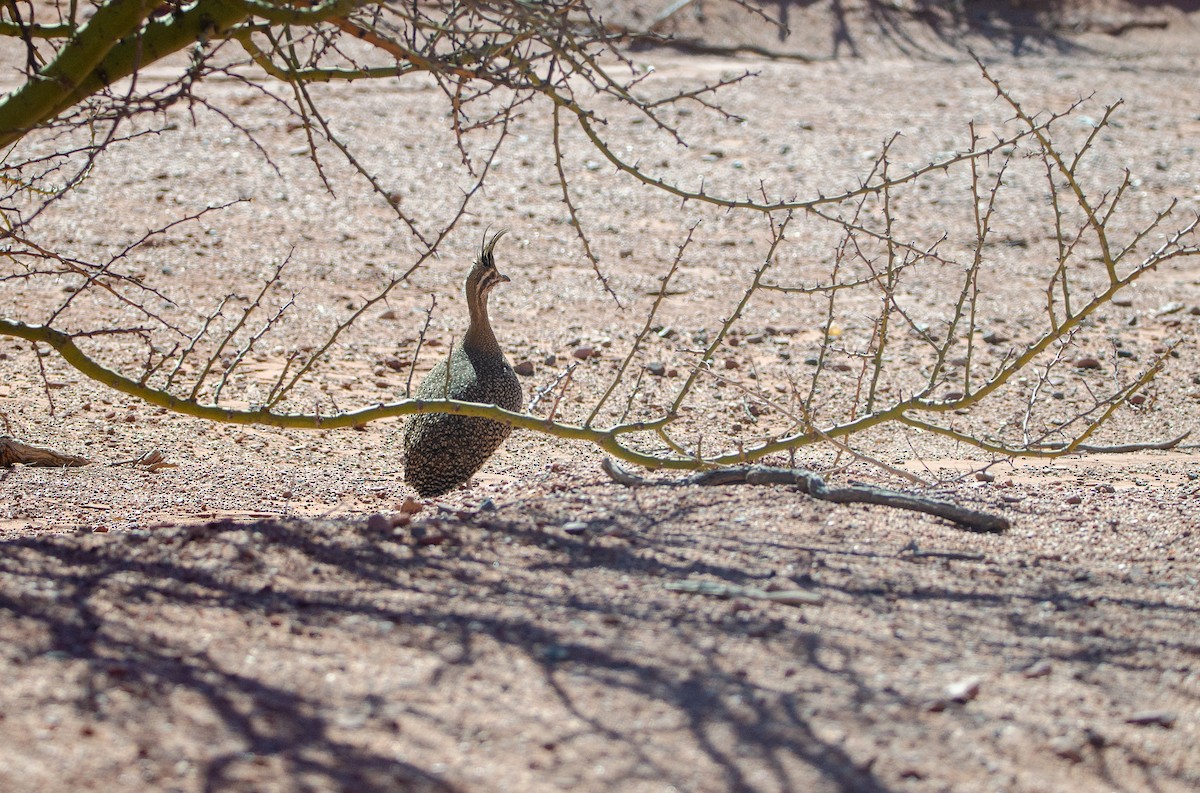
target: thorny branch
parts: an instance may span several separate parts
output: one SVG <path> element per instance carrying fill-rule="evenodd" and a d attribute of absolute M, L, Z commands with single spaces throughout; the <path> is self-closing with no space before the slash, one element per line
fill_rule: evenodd
<path fill-rule="evenodd" d="M 102 384 L 171 410 L 216 421 L 327 429 L 419 412 L 449 412 L 500 419 L 518 427 L 594 444 L 618 459 L 651 468 L 701 470 L 748 463 L 822 442 L 852 452 L 846 440 L 885 425 L 936 434 L 994 455 L 1059 456 L 1098 448 L 1088 440 L 1164 368 L 1173 346 L 1140 369 L 1115 360 L 1113 382 L 1080 381 L 1089 395 L 1063 419 L 1044 415 L 1046 384 L 1073 373 L 1070 354 L 1099 313 L 1121 291 L 1164 262 L 1199 255 L 1196 217 L 1170 230 L 1174 201 L 1143 222 L 1113 223 L 1124 214 L 1131 173 L 1107 189 L 1086 166 L 1121 104 L 1111 104 L 1080 143 L 1062 143 L 1064 123 L 1087 99 L 1053 112 L 1032 113 L 979 61 L 980 74 L 1012 112 L 1013 121 L 985 141 L 972 124 L 963 148 L 917 167 L 899 168 L 890 138 L 864 178 L 809 197 L 769 193 L 740 197 L 684 187 L 625 155 L 601 109 L 631 108 L 671 142 L 686 142 L 666 109 L 689 103 L 731 118 L 719 105 L 720 90 L 750 78 L 750 73 L 658 95 L 622 46 L 630 37 L 603 24 L 586 1 L 379 4 L 366 0 L 200 0 L 162 17 L 149 6 L 103 3 L 85 24 L 65 12 L 61 24 L 0 23 L 0 36 L 19 36 L 26 50 L 25 84 L 0 99 L 0 258 L 0 283 L 35 283 L 71 276 L 80 286 L 42 317 L 0 318 L 0 334 L 51 346 L 69 364 Z M 408 400 L 350 410 L 295 412 L 310 403 L 322 369 L 365 315 L 438 254 L 482 190 L 518 116 L 539 114 L 550 123 L 547 142 L 565 210 L 602 290 L 619 305 L 618 292 L 597 253 L 573 182 L 578 158 L 566 155 L 570 134 L 624 176 L 682 201 L 763 220 L 765 243 L 727 315 L 689 349 L 677 349 L 687 376 L 662 405 L 651 403 L 643 358 L 659 339 L 651 330 L 698 227 L 690 225 L 644 319 L 600 396 L 576 418 L 559 414 L 577 367 L 568 367 L 519 414 L 472 403 Z M 162 120 L 176 105 L 193 114 L 208 111 L 251 139 L 271 168 L 270 154 L 236 118 L 201 93 L 204 76 L 223 75 L 259 87 L 262 74 L 287 84 L 291 99 L 261 92 L 282 105 L 303 130 L 314 169 L 328 190 L 334 189 L 318 153 L 332 146 L 372 196 L 401 221 L 417 251 L 366 299 L 337 320 L 320 342 L 283 353 L 285 364 L 256 400 L 234 379 L 251 353 L 282 334 L 287 317 L 305 308 L 300 295 L 276 301 L 282 264 L 251 300 L 231 293 L 188 326 L 155 311 L 153 301 L 175 302 L 130 265 L 131 252 L 205 213 L 193 214 L 149 232 L 104 263 L 89 262 L 40 242 L 37 221 L 57 200 L 87 180 L 99 155 L 151 133 L 130 130 L 133 120 Z M 447 216 L 426 215 L 368 163 L 309 86 L 354 80 L 402 80 L 424 74 L 438 89 L 467 182 Z M 699 433 L 694 445 L 680 441 L 690 413 L 703 409 L 714 361 L 766 294 L 820 320 L 810 376 L 788 373 L 790 408 L 767 397 L 763 382 L 744 389 L 749 423 L 759 420 L 751 408 L 775 411 L 790 422 L 759 427 L 759 435 Z M 989 361 L 980 345 L 993 278 L 990 253 L 1014 169 L 1033 166 L 1049 186 L 1053 261 L 1038 287 L 1046 305 L 1039 324 Z M 935 180 L 939 190 L 959 189 L 970 203 L 970 232 L 961 240 L 944 231 L 923 240 L 908 236 L 895 207 Z M 817 280 L 788 277 L 796 253 L 785 231 L 802 223 L 836 237 Z M 1000 427 L 972 424 L 972 413 L 1006 388 L 1021 392 L 1025 408 L 1015 421 Z M 119 81 L 185 47 L 193 57 L 168 86 Z M 106 333 L 135 332 L 146 339 L 144 362 L 113 364 L 102 342 Z M 946 299 L 928 306 L 910 286 L 932 276 Z M 95 306 L 134 312 L 137 321 L 96 320 Z M 435 307 L 431 304 L 408 373 L 407 394 Z M 27 138 L 54 145 L 55 155 L 22 147 Z M 551 392 L 556 398 L 546 419 L 532 413 Z M 236 410 L 221 403 L 228 391 L 250 407 Z M 846 321 L 866 312 L 865 332 Z M 612 426 L 598 426 L 601 417 L 620 412 Z M 143 321 L 168 340 L 154 342 Z M 1135 228 L 1115 239 L 1114 226 Z"/>

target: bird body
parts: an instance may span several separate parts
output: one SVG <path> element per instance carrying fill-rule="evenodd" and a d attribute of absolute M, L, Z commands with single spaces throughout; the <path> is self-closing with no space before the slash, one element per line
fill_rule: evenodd
<path fill-rule="evenodd" d="M 493 257 L 494 246 L 504 232 L 500 231 L 486 242 L 464 285 L 470 320 L 467 332 L 453 347 L 448 357 L 439 361 L 421 382 L 415 395 L 419 400 L 447 399 L 496 405 L 511 411 L 519 411 L 522 405 L 522 390 L 517 376 L 503 354 L 491 327 L 487 307 L 490 289 L 510 279 L 497 271 Z M 411 415 L 404 432 L 405 478 L 423 498 L 439 496 L 468 481 L 512 431 L 510 425 L 487 418 L 436 413 Z"/>

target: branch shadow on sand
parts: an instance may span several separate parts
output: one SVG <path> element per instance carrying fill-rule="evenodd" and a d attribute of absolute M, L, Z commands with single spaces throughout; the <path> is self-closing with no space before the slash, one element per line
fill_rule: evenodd
<path fill-rule="evenodd" d="M 762 4 L 766 17 L 735 13 L 705 12 L 700 4 L 682 4 L 670 17 L 656 21 L 658 34 L 668 34 L 664 40 L 646 38 L 644 45 L 660 44 L 689 52 L 746 53 L 769 57 L 814 60 L 876 56 L 881 49 L 915 57 L 947 57 L 949 52 L 961 53 L 964 47 L 993 47 L 1014 56 L 1039 53 L 1076 54 L 1093 51 L 1079 39 L 1079 34 L 1092 32 L 1118 36 L 1139 28 L 1166 28 L 1171 18 L 1164 8 L 1190 13 L 1200 9 L 1198 0 L 1146 0 L 1130 3 L 1116 13 L 1071 0 L 999 0 L 994 2 L 927 0 L 778 0 Z M 814 34 L 814 30 L 825 32 L 826 40 Z"/>
<path fill-rule="evenodd" d="M 915 637 L 924 653 L 945 660 L 960 654 L 959 641 L 1010 643 L 1010 656 L 1051 657 L 1057 662 L 1120 663 L 1137 649 L 1128 642 L 1019 615 L 1048 598 L 1061 609 L 1087 609 L 1087 595 L 1056 585 L 1056 573 L 1027 584 L 952 585 L 883 549 L 849 550 L 811 530 L 836 507 L 810 504 L 791 533 L 743 536 L 728 526 L 699 534 L 683 527 L 704 525 L 715 502 L 712 493 L 688 493 L 658 506 L 628 502 L 578 536 L 561 532 L 563 500 L 532 499 L 495 510 L 422 514 L 413 525 L 379 533 L 352 521 L 219 523 L 107 534 L 44 535 L 9 541 L 0 553 L 0 630 L 19 675 L 53 674 L 64 664 L 84 670 L 59 690 L 83 718 L 106 722 L 131 737 L 163 720 L 206 734 L 204 753 L 190 758 L 202 790 L 250 789 L 267 777 L 298 780 L 294 789 L 454 791 L 460 789 L 452 748 L 487 732 L 481 709 L 537 727 L 500 737 L 499 755 L 489 755 L 484 737 L 473 750 L 495 760 L 514 739 L 535 778 L 546 773 L 563 785 L 582 784 L 587 768 L 606 757 L 608 790 L 657 781 L 700 790 L 801 789 L 880 792 L 895 789 L 873 768 L 877 754 L 845 740 L 855 730 L 889 739 L 879 714 L 927 710 L 918 692 L 879 683 L 860 665 L 870 628 L 831 624 L 797 609 L 753 606 L 662 591 L 661 582 L 696 576 L 737 584 L 759 583 L 775 563 L 747 564 L 746 558 L 807 562 L 797 579 L 834 602 L 885 613 L 899 597 L 950 615 L 944 632 Z M 1166 623 L 1195 622 L 1200 613 L 1141 598 L 1109 604 Z M 306 673 L 305 664 L 331 664 L 349 681 L 347 692 L 320 683 L 325 665 Z M 438 704 L 462 689 L 480 691 L 480 701 L 443 711 Z M 392 668 L 429 671 L 394 683 L 385 674 Z M 106 691 L 131 694 L 135 703 L 116 707 Z M 145 761 L 166 766 L 179 758 L 151 751 Z M 1200 652 L 1177 634 L 1180 652 Z"/>

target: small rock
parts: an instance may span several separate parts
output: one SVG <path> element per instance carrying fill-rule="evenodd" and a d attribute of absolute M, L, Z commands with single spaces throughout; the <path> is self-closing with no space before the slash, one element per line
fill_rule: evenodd
<path fill-rule="evenodd" d="M 1120 307 L 1129 307 L 1133 305 L 1133 300 L 1131 296 L 1125 295 L 1117 295 L 1112 298 L 1113 305 Z"/>
<path fill-rule="evenodd" d="M 450 536 L 444 532 L 437 528 L 425 530 L 420 527 L 414 527 L 412 531 L 413 536 L 418 546 L 436 546 L 441 545 L 450 540 Z"/>
<path fill-rule="evenodd" d="M 1182 303 L 1178 302 L 1170 302 L 1160 307 L 1155 313 L 1159 316 L 1165 316 L 1182 311 L 1186 306 Z"/>
<path fill-rule="evenodd" d="M 975 480 L 989 483 L 995 481 L 995 475 L 985 471 L 979 471 L 975 473 Z"/>
<path fill-rule="evenodd" d="M 543 360 L 544 365 L 549 366 L 555 366 L 557 362 L 557 356 L 554 354 L 548 354 Z"/>
<path fill-rule="evenodd" d="M 1124 349 L 1119 349 L 1117 352 L 1117 357 L 1125 359 L 1133 359 L 1136 357 L 1134 352 L 1130 350 Z"/>
<path fill-rule="evenodd" d="M 1101 368 L 1101 362 L 1096 358 L 1092 356 L 1085 356 L 1077 359 L 1074 363 L 1074 367 L 1081 369 L 1090 369 L 1092 370 Z"/>
<path fill-rule="evenodd" d="M 382 360 L 383 365 L 395 371 L 401 371 L 405 369 L 408 364 L 397 356 L 393 355 L 385 358 Z"/>
<path fill-rule="evenodd" d="M 972 676 L 955 682 L 947 686 L 945 690 L 945 696 L 953 702 L 964 703 L 975 699 L 979 692 L 982 680 L 977 676 Z"/>
<path fill-rule="evenodd" d="M 586 360 L 593 357 L 597 354 L 595 348 L 588 346 L 582 346 L 576 348 L 572 353 L 575 358 L 581 360 Z"/>
<path fill-rule="evenodd" d="M 739 362 L 733 358 L 727 358 L 724 363 L 724 368 L 728 370 L 737 370 L 740 366 Z"/>
<path fill-rule="evenodd" d="M 1056 755 L 1073 763 L 1080 763 L 1084 758 L 1084 742 L 1081 736 L 1063 735 L 1050 740 L 1049 747 Z"/>
<path fill-rule="evenodd" d="M 1051 393 L 1051 397 L 1056 400 L 1065 400 L 1065 392 L 1061 391 L 1054 391 Z"/>
<path fill-rule="evenodd" d="M 398 319 L 398 315 L 394 309 L 388 309 L 383 312 L 379 315 L 379 319 L 384 320 L 394 320 Z"/>
<path fill-rule="evenodd" d="M 1039 659 L 1028 666 L 1021 672 L 1024 677 L 1032 679 L 1051 675 L 1052 666 L 1049 660 L 1045 659 Z"/>
<path fill-rule="evenodd" d="M 1114 485 L 1107 483 L 1102 483 L 1097 485 L 1093 489 L 1094 491 L 1100 493 L 1107 493 L 1111 494 L 1117 492 Z"/>
<path fill-rule="evenodd" d="M 679 376 L 678 369 L 672 368 L 667 371 L 667 377 L 671 378 L 675 378 Z"/>
<path fill-rule="evenodd" d="M 1173 728 L 1178 718 L 1174 712 L 1162 710 L 1155 710 L 1153 711 L 1140 711 L 1133 714 L 1126 718 L 1125 722 L 1129 724 L 1145 726 L 1160 726 L 1167 729 Z"/>
<path fill-rule="evenodd" d="M 366 526 L 368 531 L 372 533 L 381 534 L 392 530 L 392 523 L 390 519 L 381 513 L 374 513 L 368 517 Z"/>
<path fill-rule="evenodd" d="M 1082 501 L 1082 497 L 1077 494 L 1073 494 L 1064 499 L 1064 503 L 1070 505 L 1079 505 Z"/>
<path fill-rule="evenodd" d="M 746 337 L 745 341 L 749 344 L 761 344 L 764 340 L 764 336 L 761 334 L 754 334 Z"/>
<path fill-rule="evenodd" d="M 585 533 L 588 529 L 588 524 L 581 521 L 571 521 L 564 524 L 562 528 L 564 532 L 570 535 L 580 535 Z"/>
<path fill-rule="evenodd" d="M 478 510 L 482 512 L 495 511 L 497 510 L 497 504 L 490 498 L 485 498 L 479 503 Z"/>
<path fill-rule="evenodd" d="M 951 391 L 943 394 L 943 400 L 951 402 L 957 401 L 963 398 L 964 394 L 959 391 Z"/>
<path fill-rule="evenodd" d="M 419 512 L 423 509 L 423 505 L 419 502 L 411 497 L 407 497 L 403 503 L 399 507 L 400 512 L 411 515 Z"/>
<path fill-rule="evenodd" d="M 649 362 L 645 367 L 648 373 L 653 376 L 660 377 L 665 376 L 666 372 L 666 368 L 664 364 L 660 362 Z"/>
<path fill-rule="evenodd" d="M 985 343 L 996 345 L 1006 343 L 1012 338 L 998 331 L 989 331 L 983 334 L 982 338 Z"/>
<path fill-rule="evenodd" d="M 535 371 L 534 364 L 528 360 L 522 360 L 513 367 L 516 374 L 523 376 L 532 376 Z"/>
<path fill-rule="evenodd" d="M 551 662 L 557 662 L 567 660 L 570 656 L 570 652 L 567 647 L 557 644 L 549 644 L 541 648 L 540 654 L 544 660 Z"/>
<path fill-rule="evenodd" d="M 1135 394 L 1129 397 L 1128 402 L 1132 405 L 1136 406 L 1140 406 L 1144 405 L 1148 398 L 1143 394 Z"/>

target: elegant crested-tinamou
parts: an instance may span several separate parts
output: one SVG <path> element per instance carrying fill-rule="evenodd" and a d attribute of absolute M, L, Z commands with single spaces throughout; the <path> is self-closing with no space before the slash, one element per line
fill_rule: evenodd
<path fill-rule="evenodd" d="M 522 390 L 516 374 L 505 357 L 494 334 L 488 315 L 488 295 L 496 285 L 511 280 L 496 269 L 493 253 L 496 243 L 505 232 L 500 231 L 484 242 L 480 256 L 473 265 L 465 281 L 465 294 L 469 315 L 467 332 L 453 347 L 448 357 L 442 358 L 422 380 L 414 397 L 422 400 L 447 399 L 496 405 L 511 411 L 519 411 L 522 405 Z M 405 478 L 423 498 L 440 496 L 467 482 L 510 434 L 511 426 L 486 418 L 436 413 L 411 415 L 404 432 Z"/>

